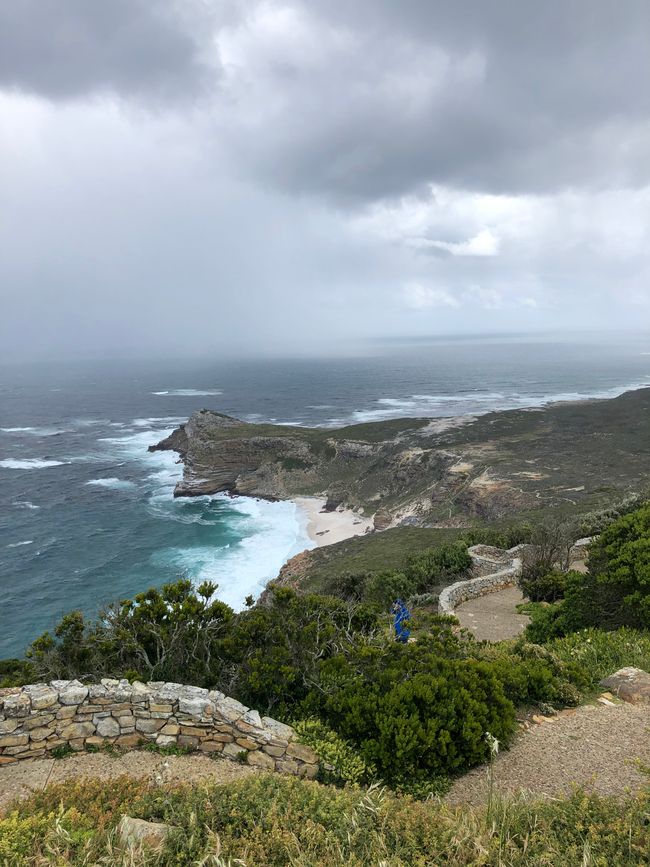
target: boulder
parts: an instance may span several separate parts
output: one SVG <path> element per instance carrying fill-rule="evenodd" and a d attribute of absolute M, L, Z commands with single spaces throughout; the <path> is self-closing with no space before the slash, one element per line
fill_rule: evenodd
<path fill-rule="evenodd" d="M 641 669 L 631 667 L 627 667 L 619 670 L 600 682 L 600 685 L 622 700 L 633 704 L 650 703 L 650 674 Z"/>
<path fill-rule="evenodd" d="M 136 848 L 143 845 L 155 851 L 159 851 L 163 848 L 168 835 L 172 829 L 169 825 L 162 823 L 154 823 L 124 815 L 118 827 L 118 836 L 122 846 Z"/>

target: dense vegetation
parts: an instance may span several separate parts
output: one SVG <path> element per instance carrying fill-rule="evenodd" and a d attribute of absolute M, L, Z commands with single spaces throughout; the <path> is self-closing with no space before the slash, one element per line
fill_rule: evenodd
<path fill-rule="evenodd" d="M 108 787 L 101 783 L 67 783 L 52 787 L 17 805 L 0 823 L 0 862 L 11 867 L 47 864 L 87 865 L 91 864 L 166 865 L 227 865 L 281 867 L 290 864 L 305 867 L 357 867 L 379 864 L 389 867 L 423 867 L 436 864 L 505 867 L 609 865 L 620 867 L 645 863 L 650 846 L 649 797 L 646 793 L 622 802 L 578 793 L 569 798 L 538 803 L 497 801 L 481 809 L 447 807 L 435 802 L 418 803 L 379 789 L 345 791 L 277 776 L 249 777 L 229 786 L 188 788 L 162 792 L 123 778 Z M 121 851 L 114 830 L 123 814 L 169 823 L 174 830 L 160 855 Z"/>
<path fill-rule="evenodd" d="M 540 642 L 591 627 L 613 630 L 622 627 L 650 629 L 650 504 L 622 515 L 606 526 L 590 547 L 587 573 L 572 572 L 559 576 L 554 572 L 532 579 L 526 588 L 530 598 L 534 600 L 558 601 L 553 605 L 532 610 L 533 622 L 528 628 L 528 636 L 534 641 Z"/>
<path fill-rule="evenodd" d="M 187 580 L 149 591 L 114 605 L 89 622 L 78 611 L 65 615 L 52 634 L 44 633 L 28 650 L 28 670 L 14 667 L 16 677 L 28 680 L 74 678 L 93 680 L 106 676 L 182 682 L 217 689 L 279 719 L 294 723 L 332 769 L 332 779 L 352 781 L 380 779 L 394 788 L 424 795 L 444 789 L 446 779 L 484 761 L 489 755 L 486 731 L 506 745 L 515 731 L 515 706 L 543 701 L 561 706 L 579 701 L 579 688 L 588 682 L 578 667 L 521 641 L 502 646 L 498 652 L 452 630 L 454 621 L 416 608 L 412 622 L 414 642 L 395 643 L 388 606 L 397 595 L 411 596 L 464 574 L 470 563 L 466 548 L 469 540 L 444 545 L 410 558 L 400 571 L 353 582 L 340 596 L 300 595 L 286 588 L 276 588 L 265 603 L 237 613 L 214 598 L 214 585 L 206 584 L 195 590 Z M 335 754 L 340 760 L 325 759 L 325 754 Z"/>

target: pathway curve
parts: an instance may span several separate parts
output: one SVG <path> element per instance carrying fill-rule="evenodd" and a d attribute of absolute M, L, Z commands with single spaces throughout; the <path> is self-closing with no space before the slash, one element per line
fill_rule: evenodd
<path fill-rule="evenodd" d="M 102 753 L 78 753 L 62 759 L 42 759 L 0 766 L 0 809 L 16 798 L 26 797 L 35 791 L 41 791 L 47 785 L 74 778 L 87 778 L 107 781 L 125 775 L 139 779 L 146 779 L 155 784 L 193 782 L 226 783 L 250 774 L 259 773 L 255 768 L 219 758 L 213 759 L 201 754 L 174 756 L 166 756 L 153 752 L 137 750 L 113 756 Z"/>
<path fill-rule="evenodd" d="M 530 620 L 529 616 L 519 614 L 515 607 L 526 600 L 518 587 L 508 587 L 508 588 L 471 599 L 459 605 L 453 612 L 463 627 L 469 630 L 477 640 L 484 640 L 496 642 L 517 637 L 521 634 Z"/>
<path fill-rule="evenodd" d="M 493 764 L 494 791 L 505 796 L 524 792 L 536 797 L 555 797 L 568 794 L 577 785 L 604 795 L 623 795 L 627 790 L 638 791 L 648 786 L 649 780 L 639 767 L 639 763 L 650 767 L 650 705 L 620 704 L 586 705 L 562 713 L 530 728 L 519 735 L 510 750 L 501 752 Z M 487 766 L 481 766 L 455 781 L 446 800 L 452 804 L 482 804 L 488 799 L 488 781 Z"/>

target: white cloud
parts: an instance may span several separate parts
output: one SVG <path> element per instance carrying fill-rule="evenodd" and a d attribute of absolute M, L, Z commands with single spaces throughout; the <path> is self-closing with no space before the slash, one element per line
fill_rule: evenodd
<path fill-rule="evenodd" d="M 423 249 L 432 248 L 446 251 L 456 256 L 496 256 L 499 250 L 499 239 L 488 229 L 484 229 L 474 236 L 463 242 L 448 242 L 426 238 L 417 238 L 407 239 L 405 243 L 410 247 Z"/>
<path fill-rule="evenodd" d="M 456 308 L 460 306 L 459 300 L 446 290 L 432 288 L 418 283 L 412 282 L 405 285 L 402 290 L 404 300 L 407 306 L 414 309 L 421 309 L 437 307 L 443 307 Z"/>

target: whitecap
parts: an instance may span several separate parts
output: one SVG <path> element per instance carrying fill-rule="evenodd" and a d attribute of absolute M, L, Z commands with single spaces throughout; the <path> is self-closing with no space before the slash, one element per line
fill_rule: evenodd
<path fill-rule="evenodd" d="M 162 396 L 188 397 L 209 396 L 215 396 L 223 394 L 223 390 L 209 389 L 202 390 L 200 389 L 172 389 L 170 390 L 156 391 L 152 392 L 153 395 Z"/>
<path fill-rule="evenodd" d="M 270 502 L 245 498 L 227 498 L 222 495 L 215 495 L 229 504 L 228 524 L 243 538 L 235 544 L 219 546 L 202 546 L 164 549 L 152 557 L 154 565 L 173 567 L 197 584 L 209 580 L 219 584 L 216 596 L 236 609 L 241 609 L 247 596 L 258 597 L 270 579 L 275 578 L 283 564 L 290 558 L 301 551 L 315 546 L 306 533 L 306 515 L 292 501 Z"/>
<path fill-rule="evenodd" d="M 127 480 L 123 480 L 116 477 L 111 477 L 107 478 L 102 478 L 90 480 L 85 483 L 88 486 L 93 486 L 111 489 L 126 489 L 135 488 L 136 486 L 134 482 Z"/>
<path fill-rule="evenodd" d="M 63 465 L 69 462 L 43 459 L 6 459 L 0 461 L 0 466 L 9 469 L 40 469 Z"/>
<path fill-rule="evenodd" d="M 41 507 L 28 501 L 15 501 L 11 504 L 18 508 L 32 510 L 37 510 Z"/>
<path fill-rule="evenodd" d="M 27 540 L 23 541 L 14 543 L 11 543 L 6 546 L 8 548 L 16 548 L 33 544 L 33 540 Z"/>
<path fill-rule="evenodd" d="M 27 433 L 31 435 L 46 437 L 55 436 L 70 432 L 69 430 L 49 427 L 12 427 L 8 428 L 0 428 L 4 433 Z"/>
<path fill-rule="evenodd" d="M 444 395 L 434 395 L 416 394 L 402 398 L 380 398 L 375 401 L 376 408 L 355 410 L 347 418 L 332 418 L 327 420 L 325 427 L 382 421 L 399 418 L 435 417 L 453 415 L 477 415 L 503 410 L 545 407 L 557 403 L 601 399 L 613 399 L 627 392 L 650 387 L 650 379 L 599 390 L 579 392 L 562 392 L 542 394 L 523 394 L 516 392 L 506 394 L 499 392 L 473 392 Z"/>
<path fill-rule="evenodd" d="M 155 417 L 134 419 L 131 423 L 133 427 L 138 428 L 154 427 L 162 425 L 173 424 L 178 425 L 187 422 L 187 416 L 168 416 L 166 417 Z"/>

